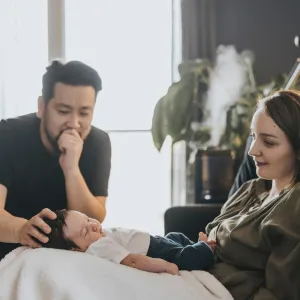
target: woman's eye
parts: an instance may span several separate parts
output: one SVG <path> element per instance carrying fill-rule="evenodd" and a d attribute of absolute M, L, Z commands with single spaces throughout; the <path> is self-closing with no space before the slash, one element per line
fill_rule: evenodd
<path fill-rule="evenodd" d="M 264 141 L 265 144 L 269 147 L 271 147 L 275 145 L 275 143 L 268 141 Z"/>
<path fill-rule="evenodd" d="M 68 111 L 59 111 L 60 114 L 68 114 Z"/>

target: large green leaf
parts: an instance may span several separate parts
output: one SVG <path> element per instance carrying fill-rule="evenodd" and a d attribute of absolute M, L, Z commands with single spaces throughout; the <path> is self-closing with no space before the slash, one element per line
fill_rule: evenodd
<path fill-rule="evenodd" d="M 154 112 L 152 120 L 152 125 L 151 129 L 153 141 L 156 148 L 160 151 L 166 138 L 168 134 L 168 123 L 165 114 L 165 105 L 164 103 L 165 101 L 163 96 L 157 103 L 154 109 Z"/>
<path fill-rule="evenodd" d="M 173 140 L 177 140 L 184 132 L 189 123 L 190 113 L 191 104 L 193 100 L 193 93 L 195 81 L 195 75 L 192 73 L 185 75 L 179 82 L 172 84 L 165 96 L 165 103 L 166 111 L 165 111 L 168 122 L 168 131 L 171 136 Z"/>
<path fill-rule="evenodd" d="M 210 65 L 209 61 L 205 60 L 186 61 L 179 65 L 179 70 L 181 77 L 179 81 L 172 84 L 169 88 L 165 96 L 160 99 L 156 105 L 154 111 L 151 130 L 154 144 L 157 149 L 160 150 L 167 136 L 171 135 L 173 143 L 182 140 L 190 141 L 197 133 L 197 136 L 202 134 L 205 141 L 207 138 L 207 134 L 199 132 L 196 133 L 191 131 L 191 123 L 194 113 L 196 100 L 197 107 L 202 106 L 197 101 L 201 102 L 203 93 L 199 91 L 199 87 L 206 89 L 208 82 L 208 68 Z M 203 138 L 197 137 L 201 140 Z"/>
<path fill-rule="evenodd" d="M 172 137 L 173 142 L 181 139 L 182 135 L 183 135 L 187 125 L 187 119 L 189 116 L 189 110 L 192 99 L 193 94 L 194 74 L 186 74 L 181 80 L 177 82 L 172 84 L 169 88 L 167 94 L 158 101 L 155 107 L 153 116 L 152 121 L 152 126 L 151 130 L 154 144 L 157 149 L 160 150 L 168 134 Z"/>

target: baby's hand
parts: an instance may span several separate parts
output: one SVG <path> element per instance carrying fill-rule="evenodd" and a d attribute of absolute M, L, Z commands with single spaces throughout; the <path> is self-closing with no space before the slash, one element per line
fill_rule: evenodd
<path fill-rule="evenodd" d="M 206 234 L 202 232 L 199 233 L 199 237 L 198 241 L 202 241 L 208 244 L 213 251 L 215 250 L 216 246 L 217 245 L 215 240 L 208 240 L 208 238 Z"/>
<path fill-rule="evenodd" d="M 200 232 L 198 237 L 198 241 L 202 241 L 206 243 L 207 243 L 207 241 L 208 239 L 206 234 L 202 232 Z"/>
<path fill-rule="evenodd" d="M 166 269 L 165 272 L 169 274 L 176 275 L 180 275 L 179 270 L 177 265 L 173 263 L 167 263 Z"/>

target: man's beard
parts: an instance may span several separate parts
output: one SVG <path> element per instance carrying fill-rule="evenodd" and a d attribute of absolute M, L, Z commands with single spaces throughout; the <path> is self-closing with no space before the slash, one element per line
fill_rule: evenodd
<path fill-rule="evenodd" d="M 46 135 L 47 139 L 49 142 L 52 148 L 52 154 L 57 157 L 59 157 L 61 154 L 61 152 L 58 145 L 58 141 L 62 133 L 62 132 L 56 137 L 52 137 L 48 129 L 47 128 L 46 124 L 44 124 L 44 131 Z"/>

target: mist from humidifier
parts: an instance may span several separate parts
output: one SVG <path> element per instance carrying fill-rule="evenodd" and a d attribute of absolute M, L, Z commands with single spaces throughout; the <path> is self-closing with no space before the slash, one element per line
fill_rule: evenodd
<path fill-rule="evenodd" d="M 240 98 L 243 86 L 246 82 L 248 68 L 243 55 L 238 54 L 234 46 L 224 46 L 222 45 L 217 48 L 216 63 L 210 75 L 210 83 L 207 98 L 207 107 L 209 111 L 209 116 L 207 121 L 208 125 L 212 126 L 211 139 L 211 147 L 218 147 L 222 135 L 226 126 L 226 110 Z M 250 56 L 248 60 L 252 59 Z"/>

